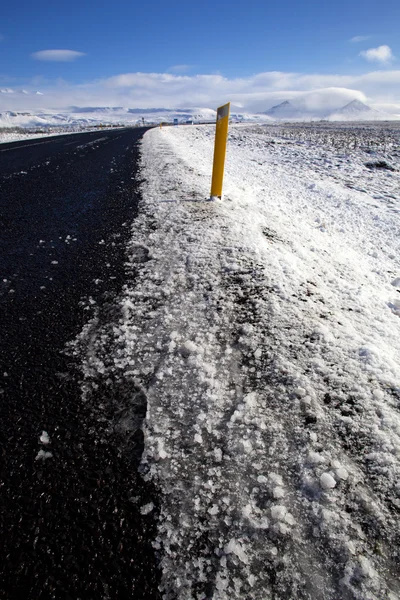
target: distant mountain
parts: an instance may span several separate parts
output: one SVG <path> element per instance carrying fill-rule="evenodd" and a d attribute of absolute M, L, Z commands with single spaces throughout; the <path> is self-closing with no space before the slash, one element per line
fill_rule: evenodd
<path fill-rule="evenodd" d="M 99 114 L 97 113 L 105 114 L 119 112 L 126 110 L 122 107 L 91 107 L 93 106 L 83 107 L 73 106 L 69 108 L 69 112 L 74 113 L 94 113 Z"/>
<path fill-rule="evenodd" d="M 356 99 L 347 104 L 339 111 L 343 114 L 356 114 L 362 112 L 378 112 L 373 109 L 361 101 L 360 101 Z"/>
<path fill-rule="evenodd" d="M 7 110 L 0 113 L 0 127 L 21 127 L 25 128 L 48 127 L 84 127 L 101 124 L 128 125 L 156 124 L 162 122 L 172 123 L 176 120 L 180 123 L 191 122 L 195 123 L 214 122 L 216 117 L 216 111 L 208 108 L 176 109 L 159 108 L 153 109 L 132 109 L 120 107 L 82 107 L 74 106 L 61 111 L 48 110 L 14 111 Z"/>
<path fill-rule="evenodd" d="M 291 102 L 287 100 L 274 106 L 262 114 L 279 121 L 311 121 L 324 119 L 331 121 L 367 121 L 390 120 L 398 120 L 400 116 L 381 112 L 370 107 L 366 104 L 358 100 L 353 100 L 341 108 L 330 113 L 321 111 L 316 113 L 306 109 L 301 109 Z"/>
<path fill-rule="evenodd" d="M 303 112 L 293 105 L 290 101 L 286 100 L 279 104 L 272 107 L 268 110 L 262 113 L 266 115 L 275 119 L 282 120 L 286 120 L 297 119 L 301 120 L 305 116 Z"/>
<path fill-rule="evenodd" d="M 341 109 L 330 114 L 328 118 L 331 121 L 384 121 L 399 120 L 399 115 L 391 114 L 379 111 L 372 108 L 359 100 L 355 100 L 342 107 Z"/>
<path fill-rule="evenodd" d="M 38 91 L 30 92 L 24 89 L 16 90 L 15 90 L 11 88 L 1 88 L 0 90 L 0 94 L 16 94 L 31 95 L 29 94 L 36 95 L 43 95 L 42 93 Z"/>
<path fill-rule="evenodd" d="M 5 111 L 0 113 L 0 127 L 11 127 L 34 128 L 40 127 L 63 126 L 70 124 L 70 119 L 67 115 L 42 113 L 42 112 L 35 113 L 24 111 Z"/>
<path fill-rule="evenodd" d="M 160 113 L 181 112 L 185 112 L 185 111 L 181 109 L 177 109 L 174 111 L 173 109 L 161 108 L 131 108 L 127 109 L 127 111 L 132 114 L 139 114 L 144 113 L 153 114 Z"/>
<path fill-rule="evenodd" d="M 379 120 L 381 113 L 373 109 L 364 103 L 356 99 L 350 102 L 344 106 L 340 109 L 329 115 L 329 120 Z M 389 118 L 389 114 L 388 116 L 385 118 Z"/>
<path fill-rule="evenodd" d="M 216 116 L 216 111 L 208 108 L 142 108 L 104 107 L 99 106 L 85 107 L 74 106 L 63 110 L 42 110 L 38 109 L 21 111 L 7 110 L 0 112 L 0 127 L 46 128 L 51 127 L 87 127 L 99 125 L 153 125 L 162 122 L 172 123 L 176 121 L 180 123 L 214 123 Z M 356 99 L 331 114 L 321 117 L 322 113 L 314 114 L 304 109 L 300 108 L 290 101 L 286 101 L 273 107 L 264 113 L 253 114 L 242 111 L 242 107 L 234 107 L 231 113 L 231 122 L 237 122 L 260 123 L 274 121 L 312 121 L 324 118 L 330 121 L 350 121 L 399 120 L 399 116 L 377 111 Z M 3 104 L 8 94 L 16 93 L 23 94 L 22 90 L 15 92 L 3 87 L 0 91 L 3 95 Z"/>

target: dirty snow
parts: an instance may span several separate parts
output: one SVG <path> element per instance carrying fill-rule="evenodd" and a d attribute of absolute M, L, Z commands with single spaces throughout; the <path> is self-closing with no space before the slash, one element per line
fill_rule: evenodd
<path fill-rule="evenodd" d="M 223 201 L 208 202 L 214 130 L 211 126 L 149 130 L 142 143 L 143 199 L 140 214 L 132 226 L 128 268 L 134 275 L 120 299 L 121 319 L 113 328 L 114 350 L 112 364 L 103 360 L 110 348 L 109 335 L 102 348 L 102 332 L 89 327 L 90 345 L 86 367 L 87 386 L 96 385 L 96 370 L 104 377 L 118 371 L 148 398 L 142 473 L 158 487 L 161 503 L 155 547 L 162 569 L 161 587 L 164 599 L 264 600 L 325 599 L 394 600 L 399 598 L 400 412 L 400 176 L 399 137 L 389 143 L 383 129 L 360 132 L 373 142 L 365 148 L 347 143 L 355 135 L 330 126 L 323 140 L 308 129 L 285 131 L 272 128 L 238 126 L 231 128 Z M 394 171 L 364 166 L 372 160 L 389 162 Z M 143 507 L 142 513 L 152 515 L 150 504 Z"/>

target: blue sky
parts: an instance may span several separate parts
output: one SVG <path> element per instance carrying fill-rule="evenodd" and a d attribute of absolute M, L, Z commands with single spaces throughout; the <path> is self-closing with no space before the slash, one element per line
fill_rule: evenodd
<path fill-rule="evenodd" d="M 376 1 L 366 0 L 326 2 L 322 0 L 267 2 L 259 0 L 221 4 L 207 0 L 196 5 L 178 2 L 168 4 L 157 0 L 148 3 L 117 0 L 113 3 L 89 2 L 73 0 L 65 4 L 44 0 L 34 3 L 23 0 L 16 5 L 10 2 L 3 8 L 0 26 L 0 87 L 38 89 L 53 102 L 64 94 L 66 101 L 80 101 L 103 101 L 132 100 L 158 104 L 157 100 L 196 102 L 196 84 L 201 81 L 197 102 L 214 102 L 213 87 L 218 87 L 216 76 L 232 83 L 232 93 L 238 95 L 238 103 L 245 94 L 238 81 L 247 81 L 253 95 L 260 92 L 260 82 L 254 86 L 254 77 L 261 73 L 278 72 L 282 74 L 281 84 L 286 74 L 322 76 L 321 87 L 332 87 L 323 77 L 349 77 L 348 85 L 332 85 L 352 89 L 353 79 L 364 99 L 385 103 L 400 103 L 400 79 L 394 74 L 383 90 L 381 81 L 376 84 L 376 95 L 370 83 L 360 86 L 360 77 L 372 72 L 398 73 L 400 53 L 399 29 L 400 23 L 400 1 L 389 0 L 379 9 Z M 136 73 L 167 75 L 171 78 L 125 79 L 123 86 L 117 76 Z M 305 90 L 304 85 L 296 90 L 290 82 L 287 92 L 303 92 L 317 90 L 320 83 L 316 80 Z M 77 53 L 63 56 L 71 60 L 60 61 L 61 54 L 34 54 L 50 50 L 68 50 Z M 268 82 L 263 88 L 266 102 L 276 87 Z M 182 82 L 183 76 L 191 93 L 183 93 Z M 205 89 L 207 80 L 198 76 L 210 76 L 208 97 Z M 229 84 L 220 87 L 220 94 L 229 93 Z M 365 36 L 363 40 L 350 42 L 356 36 Z M 286 91 L 280 84 L 278 96 Z M 119 91 L 113 97 L 112 86 Z M 254 108 L 257 100 L 248 105 Z"/>

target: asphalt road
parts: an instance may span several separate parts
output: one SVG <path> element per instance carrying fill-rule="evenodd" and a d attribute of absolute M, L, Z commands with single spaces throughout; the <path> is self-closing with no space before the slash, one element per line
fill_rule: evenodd
<path fill-rule="evenodd" d="M 115 299 L 127 277 L 124 267 L 125 245 L 138 208 L 138 142 L 145 129 L 127 129 L 63 136 L 0 145 L 0 450 L 1 462 L 0 503 L 0 599 L 82 599 L 157 598 L 158 570 L 151 543 L 154 534 L 152 520 L 140 514 L 140 506 L 151 501 L 157 504 L 155 491 L 144 483 L 137 471 L 142 443 L 140 432 L 136 432 L 133 451 L 124 450 L 109 436 L 95 418 L 96 411 L 82 401 L 79 358 L 64 350 L 93 315 L 89 306 L 100 307 L 104 314 L 113 309 Z M 48 432 L 51 442 L 47 447 L 38 440 L 43 430 Z M 45 460 L 36 457 L 41 449 L 53 455 Z M 102 402 L 100 389 L 95 401 Z M 143 399 L 142 418 L 146 408 Z"/>

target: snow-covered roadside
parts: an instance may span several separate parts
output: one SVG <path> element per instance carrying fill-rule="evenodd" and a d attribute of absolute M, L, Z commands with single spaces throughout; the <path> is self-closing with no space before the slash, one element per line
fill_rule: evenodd
<path fill-rule="evenodd" d="M 348 189 L 297 160 L 281 162 L 245 128 L 237 128 L 230 139 L 224 201 L 208 202 L 214 130 L 210 127 L 189 127 L 148 131 L 143 140 L 143 202 L 140 215 L 133 225 L 128 267 L 137 275 L 135 285 L 127 286 L 121 301 L 122 319 L 114 328 L 113 364 L 102 360 L 110 345 L 91 337 L 87 381 L 116 370 L 146 394 L 148 405 L 145 429 L 144 476 L 156 483 L 162 495 L 156 546 L 162 565 L 162 587 L 165 599 L 357 599 L 399 599 L 400 417 L 400 247 L 397 206 L 376 203 L 367 194 Z M 152 505 L 145 505 L 142 512 L 152 518 Z"/>
<path fill-rule="evenodd" d="M 50 137 L 56 135 L 62 135 L 59 133 L 22 133 L 8 132 L 2 131 L 0 134 L 0 143 L 7 143 L 16 141 L 20 141 L 38 139 L 45 137 Z"/>
<path fill-rule="evenodd" d="M 56 132 L 30 133 L 28 132 L 24 133 L 20 133 L 1 131 L 0 134 L 0 144 L 12 142 L 17 141 L 32 140 L 57 136 L 71 134 L 83 133 L 88 132 L 95 131 L 99 131 L 98 128 L 88 128 L 86 129 L 79 129 L 74 131 L 62 130 L 62 129 Z"/>

